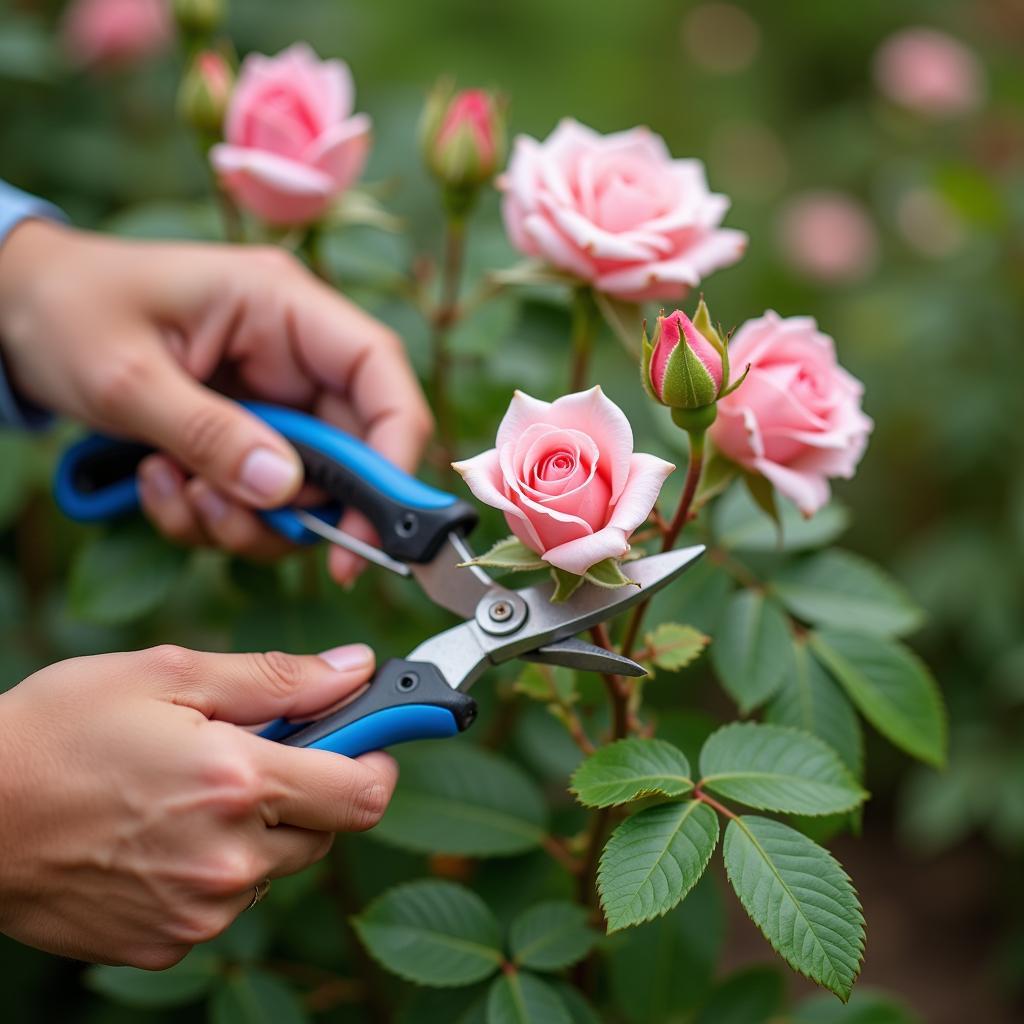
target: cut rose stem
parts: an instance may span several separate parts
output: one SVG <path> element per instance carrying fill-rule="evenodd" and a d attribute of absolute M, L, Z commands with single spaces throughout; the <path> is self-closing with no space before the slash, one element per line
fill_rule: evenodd
<path fill-rule="evenodd" d="M 466 222 L 463 216 L 451 215 L 446 219 L 443 258 L 441 269 L 441 289 L 440 300 L 433 317 L 431 339 L 432 355 L 430 385 L 430 395 L 437 424 L 442 466 L 448 467 L 455 457 L 456 447 L 449 389 L 452 360 L 449 344 L 449 332 L 459 318 L 458 300 L 463 276 L 466 232 Z"/>
<path fill-rule="evenodd" d="M 691 510 L 703 467 L 704 447 L 704 433 L 694 433 L 689 436 L 691 443 L 690 455 L 684 487 L 675 514 L 662 536 L 662 553 L 672 549 L 676 542 L 680 533 L 690 518 Z M 636 643 L 642 621 L 650 602 L 648 598 L 636 606 L 628 623 L 621 647 L 621 652 L 624 656 L 629 657 Z"/>

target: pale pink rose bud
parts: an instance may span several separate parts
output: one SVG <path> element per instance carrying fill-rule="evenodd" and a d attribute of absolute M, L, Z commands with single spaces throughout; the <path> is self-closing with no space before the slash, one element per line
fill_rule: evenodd
<path fill-rule="evenodd" d="M 183 121 L 204 136 L 219 138 L 234 82 L 234 73 L 229 63 L 223 55 L 214 51 L 203 51 L 195 56 L 183 77 L 178 96 L 178 109 Z"/>
<path fill-rule="evenodd" d="M 913 27 L 895 33 L 882 44 L 875 57 L 874 76 L 879 89 L 890 101 L 924 116 L 937 117 L 961 115 L 977 109 L 983 101 L 986 89 L 983 70 L 976 56 L 956 38 L 931 27 Z"/>
<path fill-rule="evenodd" d="M 62 44 L 72 61 L 82 67 L 108 68 L 136 64 L 167 49 L 173 36 L 168 0 L 73 0 L 64 13 L 61 25 Z"/>
<path fill-rule="evenodd" d="M 225 124 L 225 142 L 211 148 L 210 159 L 224 188 L 238 204 L 271 224 L 300 225 L 315 221 L 326 213 L 334 201 L 360 177 L 370 146 L 370 117 L 354 113 L 354 87 L 349 67 L 341 60 L 320 60 L 307 44 L 297 43 L 273 57 L 252 53 L 244 59 L 228 108 Z"/>
<path fill-rule="evenodd" d="M 827 503 L 830 495 L 829 478 L 853 476 L 874 423 L 861 409 L 863 386 L 837 362 L 833 339 L 820 331 L 812 317 L 782 318 L 770 310 L 761 317 L 747 322 L 738 330 L 728 349 L 734 363 L 751 367 L 742 387 L 717 402 L 718 416 L 709 433 L 717 451 L 750 472 L 762 475 L 808 517 Z"/>
<path fill-rule="evenodd" d="M 658 316 L 653 343 L 644 343 L 643 379 L 649 393 L 660 403 L 676 409 L 696 409 L 711 405 L 721 394 L 723 382 L 723 359 L 720 349 L 700 332 L 691 320 L 680 309 L 667 316 Z"/>
<path fill-rule="evenodd" d="M 579 576 L 604 559 L 620 559 L 629 552 L 629 537 L 649 517 L 664 481 L 674 466 L 652 455 L 634 453 L 630 420 L 597 386 L 587 391 L 564 396 L 549 404 L 517 391 L 499 427 L 494 449 L 453 465 L 479 500 L 502 511 L 514 536 L 552 566 Z"/>
<path fill-rule="evenodd" d="M 726 196 L 709 191 L 703 164 L 695 159 L 673 159 L 662 138 L 643 127 L 604 136 L 571 119 L 563 120 L 544 142 L 526 136 L 517 137 L 508 168 L 497 181 L 503 194 L 503 215 L 510 242 L 525 255 L 542 260 L 602 292 L 630 301 L 678 299 L 714 270 L 735 264 L 746 250 L 746 234 L 720 226 L 730 203 Z"/>
<path fill-rule="evenodd" d="M 500 97 L 482 89 L 472 89 L 454 93 L 450 80 L 438 83 L 431 95 L 424 112 L 421 128 L 421 138 L 425 160 L 429 169 L 445 187 L 457 189 L 476 189 L 491 179 L 504 161 L 506 146 L 504 102 Z"/>
<path fill-rule="evenodd" d="M 829 283 L 847 283 L 863 279 L 873 270 L 877 262 L 879 247 L 877 229 L 860 202 L 842 192 L 816 191 L 797 196 L 787 203 L 781 214 L 778 233 L 781 252 L 788 263 L 801 274 L 813 280 Z"/>

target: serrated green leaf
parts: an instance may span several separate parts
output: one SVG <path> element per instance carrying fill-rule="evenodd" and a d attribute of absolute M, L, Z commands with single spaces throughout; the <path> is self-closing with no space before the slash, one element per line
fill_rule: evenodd
<path fill-rule="evenodd" d="M 555 990 L 530 972 L 504 973 L 492 983 L 487 1002 L 487 1024 L 573 1024 L 569 1012 Z"/>
<path fill-rule="evenodd" d="M 260 970 L 247 969 L 228 974 L 214 992 L 208 1007 L 209 1024 L 307 1024 L 309 1018 L 298 997 L 286 984 L 273 975 Z"/>
<path fill-rule="evenodd" d="M 806 643 L 794 643 L 792 672 L 786 674 L 778 693 L 765 708 L 765 720 L 773 724 L 793 727 L 818 736 L 837 753 L 856 778 L 861 778 L 863 770 L 863 739 L 860 721 L 848 698 L 810 651 Z"/>
<path fill-rule="evenodd" d="M 946 753 L 947 729 L 944 705 L 936 683 L 929 669 L 913 652 L 898 642 L 879 637 L 830 631 L 810 634 L 811 647 L 866 718 L 895 745 L 925 762 L 938 766 L 944 763 Z"/>
<path fill-rule="evenodd" d="M 710 641 L 710 637 L 691 626 L 674 623 L 662 623 L 645 636 L 646 644 L 650 651 L 650 659 L 657 667 L 671 671 L 682 669 L 697 659 Z"/>
<path fill-rule="evenodd" d="M 210 949 L 196 948 L 177 964 L 160 972 L 143 970 L 131 967 L 91 966 L 85 971 L 84 980 L 88 988 L 122 1005 L 142 1009 L 151 1009 L 184 1005 L 204 997 L 215 984 L 222 966 L 221 958 Z"/>
<path fill-rule="evenodd" d="M 837 861 L 824 849 L 784 823 L 756 816 L 745 816 L 731 821 L 726 829 L 723 850 L 727 875 L 743 906 L 776 951 L 797 971 L 847 1000 L 860 969 L 864 946 L 864 918 L 852 883 Z"/>
<path fill-rule="evenodd" d="M 515 536 L 509 536 L 498 541 L 486 552 L 466 562 L 465 565 L 485 566 L 515 571 L 537 570 L 549 566 L 535 552 L 528 548 Z"/>
<path fill-rule="evenodd" d="M 599 935 L 588 923 L 589 914 L 586 908 L 566 901 L 556 900 L 537 904 L 520 913 L 511 923 L 509 934 L 509 948 L 512 960 L 517 966 L 543 971 L 554 971 L 575 963 L 587 955 L 597 940 Z"/>
<path fill-rule="evenodd" d="M 790 668 L 791 637 L 785 613 L 772 601 L 754 590 L 743 590 L 732 595 L 711 647 L 711 661 L 724 687 L 745 715 L 766 701 L 778 690 L 784 675 Z"/>
<path fill-rule="evenodd" d="M 479 896 L 462 886 L 442 880 L 421 880 L 398 885 L 373 901 L 352 923 L 368 952 L 389 971 L 418 984 L 441 987 L 470 985 L 491 976 L 504 961 L 499 925 L 493 914 Z"/>
<path fill-rule="evenodd" d="M 717 814 L 704 804 L 693 800 L 663 804 L 645 809 L 623 821 L 614 831 L 601 856 L 598 875 L 598 889 L 610 932 L 649 920 L 670 910 L 682 900 L 701 877 L 718 841 L 719 829 Z"/>
<path fill-rule="evenodd" d="M 571 669 L 560 666 L 550 666 L 538 663 L 526 665 L 514 685 L 515 691 L 538 701 L 547 702 L 554 700 L 562 704 L 570 705 L 578 699 L 576 688 L 576 673 Z"/>
<path fill-rule="evenodd" d="M 922 620 L 922 613 L 902 588 L 878 567 L 859 557 L 841 550 L 827 550 L 790 564 L 771 580 L 772 588 L 786 607 L 799 618 L 814 625 L 837 628 L 849 632 L 863 632 L 889 636 L 900 636 L 917 628 Z"/>
<path fill-rule="evenodd" d="M 588 582 L 601 587 L 613 589 L 625 586 L 640 586 L 636 582 L 624 574 L 619 560 L 614 558 L 607 558 L 595 564 L 588 569 L 584 577 Z"/>
<path fill-rule="evenodd" d="M 730 550 L 765 552 L 774 552 L 780 549 L 778 532 L 774 523 L 757 506 L 745 487 L 737 483 L 726 492 L 715 504 L 712 517 L 713 533 L 720 545 Z M 809 518 L 805 518 L 791 502 L 782 498 L 778 503 L 782 527 L 782 550 L 795 551 L 822 547 L 833 541 L 847 529 L 850 519 L 849 510 L 834 501 Z"/>
<path fill-rule="evenodd" d="M 561 603 L 569 599 L 584 582 L 585 577 L 570 573 L 551 565 L 550 573 L 555 585 L 550 599 L 551 603 Z"/>
<path fill-rule="evenodd" d="M 754 966 L 736 972 L 719 984 L 696 1017 L 694 1024 L 767 1024 L 782 1008 L 785 995 L 785 980 L 775 968 L 763 966 Z"/>
<path fill-rule="evenodd" d="M 537 785 L 515 763 L 465 742 L 453 741 L 406 747 L 394 752 L 401 768 L 400 781 L 385 816 L 369 835 L 405 849 L 429 853 L 446 853 L 479 856 L 516 855 L 541 845 L 546 834 L 547 806 Z"/>
<path fill-rule="evenodd" d="M 680 750 L 663 740 L 631 737 L 601 747 L 578 767 L 572 777 L 570 788 L 584 806 L 603 807 L 625 803 L 643 796 L 660 793 L 670 797 L 682 795 L 693 788 L 689 764 Z"/>
<path fill-rule="evenodd" d="M 608 940 L 604 948 L 608 958 L 612 992 L 619 1014 L 631 1024 L 661 1024 L 686 1018 L 685 1014 L 703 1000 L 709 988 L 725 937 L 725 915 L 719 888 L 707 874 L 682 904 L 662 917 L 619 933 Z"/>
<path fill-rule="evenodd" d="M 163 540 L 150 530 L 142 527 L 120 527 L 114 531 L 95 537 L 79 550 L 71 569 L 69 584 L 70 606 L 78 617 L 102 624 L 115 624 L 133 621 L 150 613 L 165 600 L 182 570 L 186 556 L 185 552 Z"/>
<path fill-rule="evenodd" d="M 846 812 L 861 804 L 867 796 L 834 751 L 815 736 L 792 728 L 767 724 L 739 722 L 723 726 L 706 741 L 700 756 L 701 788 L 758 809 L 813 816 Z"/>

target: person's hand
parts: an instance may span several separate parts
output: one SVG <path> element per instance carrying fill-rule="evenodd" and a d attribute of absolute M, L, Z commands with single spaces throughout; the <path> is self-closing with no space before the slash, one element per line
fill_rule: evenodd
<path fill-rule="evenodd" d="M 394 760 L 380 751 L 353 760 L 327 751 L 287 747 L 228 723 L 253 724 L 279 716 L 302 717 L 332 705 L 361 686 L 371 676 L 374 655 L 363 645 L 350 645 L 315 656 L 198 653 L 174 647 L 75 659 L 46 668 L 0 696 L 0 932 L 49 952 L 94 961 L 156 969 L 172 966 L 195 944 L 215 937 L 247 908 L 260 881 L 298 871 L 325 855 L 335 832 L 364 830 L 376 824 L 387 806 L 398 775 Z"/>
<path fill-rule="evenodd" d="M 257 398 L 304 409 L 359 436 L 402 468 L 413 471 L 432 428 L 432 419 L 398 337 L 393 332 L 315 278 L 293 257 L 280 248 L 128 241 L 81 232 L 40 220 L 19 225 L 0 250 L 0 336 L 8 369 L 19 391 L 41 406 L 70 415 L 102 431 L 148 442 L 168 454 L 149 456 L 139 468 L 143 509 L 162 532 L 181 543 L 211 543 L 253 557 L 270 558 L 286 550 L 288 544 L 264 526 L 251 509 L 274 507 L 294 499 L 303 477 L 297 454 L 279 435 L 224 396 Z M 351 582 L 361 562 L 338 548 L 331 553 L 331 572 L 341 583 Z M 368 541 L 374 536 L 363 518 L 350 513 L 341 526 Z"/>

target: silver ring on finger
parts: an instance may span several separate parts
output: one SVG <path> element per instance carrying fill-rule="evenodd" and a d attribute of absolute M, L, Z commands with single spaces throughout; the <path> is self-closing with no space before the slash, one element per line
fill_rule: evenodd
<path fill-rule="evenodd" d="M 268 877 L 254 887 L 252 899 L 244 910 L 250 910 L 262 901 L 265 897 L 270 889 L 271 881 Z"/>

